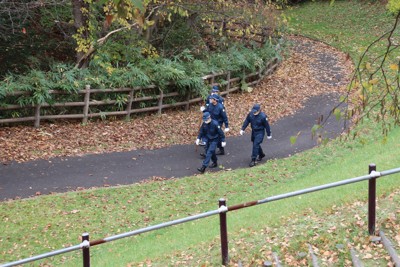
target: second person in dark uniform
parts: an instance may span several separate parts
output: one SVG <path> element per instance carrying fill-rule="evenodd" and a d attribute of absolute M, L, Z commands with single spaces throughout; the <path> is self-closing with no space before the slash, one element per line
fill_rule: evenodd
<path fill-rule="evenodd" d="M 199 172 L 204 173 L 207 167 L 214 168 L 218 166 L 217 157 L 215 151 L 218 144 L 221 141 L 222 148 L 226 145 L 224 132 L 221 129 L 217 121 L 212 119 L 209 112 L 204 112 L 203 117 L 203 122 L 200 128 L 198 136 L 196 140 L 196 145 L 199 145 L 202 139 L 206 140 L 206 155 L 201 167 L 197 169 Z M 210 161 L 213 163 L 209 166 Z"/>
<path fill-rule="evenodd" d="M 268 118 L 266 114 L 262 112 L 259 104 L 255 104 L 250 112 L 247 116 L 243 123 L 242 127 L 240 131 L 240 135 L 243 135 L 245 130 L 250 123 L 252 129 L 251 138 L 252 143 L 253 141 L 253 146 L 252 150 L 251 159 L 249 166 L 252 167 L 256 165 L 256 160 L 260 161 L 265 155 L 262 149 L 261 144 L 264 138 L 265 132 L 267 133 L 267 140 L 272 138 L 270 126 L 268 122 Z"/>

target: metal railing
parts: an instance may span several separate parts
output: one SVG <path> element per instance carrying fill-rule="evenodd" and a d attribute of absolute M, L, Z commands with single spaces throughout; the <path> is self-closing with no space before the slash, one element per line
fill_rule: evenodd
<path fill-rule="evenodd" d="M 227 212 L 258 205 L 309 193 L 315 192 L 367 180 L 369 181 L 368 189 L 368 231 L 370 235 L 375 235 L 376 205 L 376 179 L 385 176 L 397 173 L 400 173 L 400 168 L 391 169 L 377 173 L 375 164 L 370 164 L 368 175 L 361 176 L 340 181 L 278 195 L 259 200 L 253 201 L 227 207 L 225 199 L 220 199 L 218 209 L 191 216 L 167 222 L 112 236 L 101 239 L 89 241 L 89 233 L 82 234 L 82 243 L 77 245 L 27 258 L 16 261 L 3 264 L 0 267 L 6 267 L 19 265 L 81 249 L 83 257 L 83 267 L 90 267 L 90 247 L 117 240 L 123 238 L 141 234 L 147 232 L 208 217 L 219 214 L 220 220 L 220 234 L 221 246 L 222 264 L 225 265 L 229 262 L 228 247 Z"/>

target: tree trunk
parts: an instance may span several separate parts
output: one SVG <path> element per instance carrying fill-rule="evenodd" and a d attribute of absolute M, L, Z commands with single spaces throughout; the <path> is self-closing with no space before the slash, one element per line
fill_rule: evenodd
<path fill-rule="evenodd" d="M 74 21 L 74 26 L 77 34 L 79 34 L 82 39 L 87 41 L 89 37 L 88 22 L 89 22 L 88 13 L 87 14 L 81 11 L 86 9 L 89 13 L 89 5 L 87 2 L 86 4 L 84 0 L 71 0 L 72 2 L 72 9 Z M 79 63 L 79 68 L 86 68 L 88 64 L 89 60 L 88 58 L 82 60 L 82 58 L 85 54 L 85 52 L 84 51 L 80 51 L 76 53 L 76 62 Z M 79 33 L 79 29 L 83 29 L 81 33 Z"/>
<path fill-rule="evenodd" d="M 154 23 L 153 25 L 148 27 L 145 34 L 145 39 L 147 42 L 151 42 L 151 39 L 154 33 L 157 32 L 157 24 L 159 20 L 159 15 L 157 11 L 156 13 L 151 16 L 150 19 L 150 20 L 154 21 Z"/>

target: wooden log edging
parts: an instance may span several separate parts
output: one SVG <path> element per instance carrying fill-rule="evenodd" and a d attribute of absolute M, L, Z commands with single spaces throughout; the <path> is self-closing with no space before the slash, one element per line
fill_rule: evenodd
<path fill-rule="evenodd" d="M 350 252 L 352 261 L 354 267 L 364 267 L 363 263 L 362 263 L 357 254 L 355 250 L 353 249 L 355 248 L 350 248 Z"/>
<path fill-rule="evenodd" d="M 318 259 L 315 254 L 311 245 L 309 244 L 308 243 L 310 257 L 312 262 L 312 266 L 315 267 L 319 267 L 318 260 Z"/>
<path fill-rule="evenodd" d="M 34 115 L 30 116 L 14 118 L 6 118 L 0 119 L 0 124 L 19 123 L 33 121 L 36 128 L 40 126 L 40 122 L 44 120 L 71 119 L 81 119 L 84 124 L 91 118 L 113 116 L 125 116 L 128 121 L 132 114 L 147 112 L 156 112 L 160 115 L 163 109 L 185 106 L 185 110 L 189 110 L 191 104 L 197 103 L 203 101 L 203 98 L 195 95 L 189 92 L 186 96 L 184 101 L 165 104 L 164 101 L 167 98 L 171 99 L 175 97 L 180 96 L 179 92 L 173 92 L 165 93 L 159 89 L 159 94 L 152 96 L 148 96 L 134 97 L 135 92 L 140 91 L 152 90 L 158 88 L 154 85 L 150 85 L 145 87 L 106 89 L 91 89 L 88 84 L 84 90 L 77 90 L 76 95 L 83 95 L 83 102 L 47 103 L 42 103 L 39 105 L 28 105 L 26 106 L 12 105 L 0 107 L 0 111 L 28 109 L 34 109 Z M 125 110 L 91 113 L 89 108 L 93 106 L 115 105 L 118 100 L 109 100 L 105 101 L 91 100 L 90 97 L 97 93 L 126 93 L 127 97 Z M 224 96 L 242 89 L 235 83 L 240 83 L 241 77 L 231 77 L 231 72 L 214 73 L 201 77 L 205 81 L 209 81 L 208 84 L 212 85 L 216 84 L 216 77 L 225 76 L 226 81 L 221 88 L 221 95 Z M 267 62 L 264 68 L 252 73 L 248 74 L 244 77 L 245 81 L 251 78 L 258 77 L 253 81 L 247 83 L 249 86 L 257 84 L 266 76 L 271 74 L 278 67 L 279 63 L 278 58 L 274 58 Z M 76 114 L 41 115 L 42 108 L 58 108 L 60 107 L 75 107 L 77 108 L 82 107 L 81 112 Z M 135 109 L 131 106 L 135 103 L 147 101 L 156 100 L 158 105 Z M 10 94 L 10 96 L 28 95 L 32 92 L 16 91 Z M 67 92 L 56 90 L 48 90 L 52 94 L 68 94 Z M 173 85 L 171 82 L 167 85 Z"/>
<path fill-rule="evenodd" d="M 400 259 L 396 251 L 393 247 L 392 243 L 385 235 L 383 231 L 379 231 L 379 235 L 382 239 L 382 243 L 388 252 L 394 264 L 394 266 L 399 267 L 400 267 Z"/>
<path fill-rule="evenodd" d="M 272 253 L 272 254 L 274 261 L 276 267 L 282 267 L 282 266 L 277 253 L 275 252 Z"/>

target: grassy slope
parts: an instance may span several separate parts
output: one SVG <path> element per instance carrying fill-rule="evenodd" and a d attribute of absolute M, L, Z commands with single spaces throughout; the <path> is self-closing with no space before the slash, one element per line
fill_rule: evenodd
<path fill-rule="evenodd" d="M 183 179 L 141 184 L 117 188 L 102 189 L 51 196 L 44 196 L 33 199 L 0 203 L 1 225 L 0 251 L 4 260 L 8 261 L 79 243 L 79 234 L 89 231 L 92 239 L 96 239 L 210 210 L 216 209 L 218 198 L 225 197 L 228 201 L 228 205 L 232 205 L 331 182 L 366 174 L 369 163 L 375 162 L 380 170 L 399 167 L 400 151 L 400 129 L 395 129 L 385 141 L 377 134 L 373 134 L 372 127 L 365 130 L 366 135 L 355 141 L 340 142 L 336 141 L 322 147 L 282 160 L 270 161 L 256 168 L 191 177 Z M 307 217 L 314 219 L 329 212 L 334 204 L 339 207 L 360 200 L 365 202 L 367 190 L 366 183 L 360 183 L 237 211 L 228 214 L 230 242 L 230 254 L 233 260 L 248 258 L 248 262 L 262 258 L 261 251 L 276 249 L 273 244 L 267 248 L 262 247 L 266 240 L 265 233 L 272 235 L 268 227 L 274 227 L 275 236 L 282 240 L 291 235 L 287 233 L 291 221 L 297 222 L 296 226 L 310 232 Z M 200 262 L 214 267 L 220 263 L 218 236 L 219 230 L 217 216 L 145 234 L 138 237 L 125 239 L 91 248 L 93 266 L 123 266 L 130 262 L 140 262 L 151 258 L 153 266 L 177 265 L 184 266 L 188 265 L 199 266 Z M 309 3 L 294 10 L 290 14 L 298 16 L 298 24 L 293 24 L 293 28 L 308 35 L 321 39 L 356 56 L 372 37 L 371 29 L 380 30 L 381 20 L 388 18 L 378 6 L 360 4 L 350 1 L 336 1 L 333 7 L 323 3 Z M 387 195 L 400 186 L 399 175 L 383 178 L 378 182 L 379 196 Z M 63 261 L 65 266 L 80 264 L 81 258 L 71 258 L 74 253 L 46 261 L 58 265 Z M 298 243 L 290 241 L 292 249 L 287 250 L 288 256 L 301 247 L 301 236 Z M 321 220 L 319 227 L 324 228 L 324 223 L 330 224 L 330 220 Z M 342 211 L 343 218 L 351 220 L 352 216 Z M 364 20 L 373 13 L 378 19 Z M 355 212 L 366 216 L 364 209 Z M 315 14 L 328 14 L 321 17 Z M 278 227 L 284 221 L 284 227 Z M 359 28 L 360 22 L 365 24 Z M 365 224 L 361 231 L 366 229 Z"/>
<path fill-rule="evenodd" d="M 386 31 L 392 28 L 393 17 L 387 13 L 384 5 L 380 4 L 373 4 L 367 1 L 357 1 L 353 0 L 347 1 L 339 1 L 335 1 L 333 5 L 330 4 L 331 1 L 311 1 L 296 7 L 285 13 L 289 18 L 290 27 L 292 32 L 297 33 L 313 38 L 324 41 L 333 46 L 350 54 L 353 59 L 357 60 L 371 42 L 380 37 Z"/>

